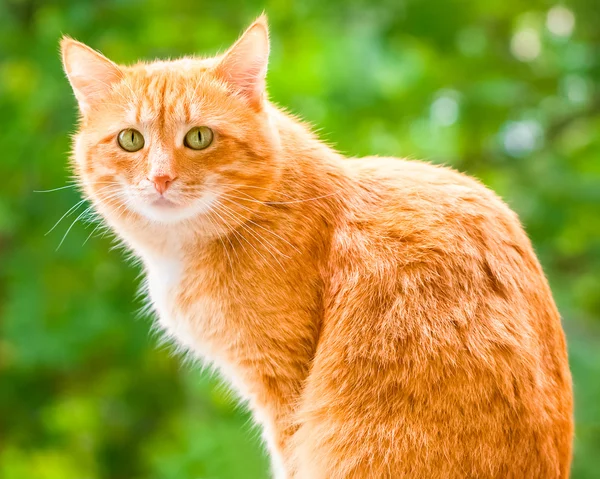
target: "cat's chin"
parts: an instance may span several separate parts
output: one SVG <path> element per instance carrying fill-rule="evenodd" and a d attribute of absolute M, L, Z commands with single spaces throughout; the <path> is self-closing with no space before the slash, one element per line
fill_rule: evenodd
<path fill-rule="evenodd" d="M 197 218 L 205 214 L 210 211 L 212 202 L 216 199 L 210 195 L 203 195 L 203 197 L 197 199 L 188 204 L 181 204 L 162 196 L 150 201 L 137 201 L 131 202 L 129 206 L 139 215 L 150 221 L 165 224 L 176 224 Z"/>
<path fill-rule="evenodd" d="M 159 198 L 152 202 L 152 207 L 158 208 L 161 209 L 173 209 L 178 208 L 178 205 L 174 202 L 161 196 Z"/>

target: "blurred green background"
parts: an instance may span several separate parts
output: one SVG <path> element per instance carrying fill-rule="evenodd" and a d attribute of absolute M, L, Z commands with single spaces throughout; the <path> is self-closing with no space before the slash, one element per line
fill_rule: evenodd
<path fill-rule="evenodd" d="M 269 16 L 273 42 L 269 84 L 271 98 L 322 129 L 321 136 L 349 155 L 380 154 L 421 158 L 450 165 L 478 177 L 504 197 L 520 215 L 550 279 L 568 336 L 575 385 L 577 430 L 573 479 L 600 478 L 600 3 L 596 0 L 551 1 L 529 0 L 399 0 L 380 2 L 362 0 L 170 1 L 60 1 L 0 0 L 0 237 L 0 479 L 165 478 L 266 478 L 267 463 L 248 414 L 238 409 L 220 382 L 181 360 L 151 332 L 151 319 L 135 314 L 144 302 L 134 297 L 139 284 L 138 269 L 127 264 L 121 252 L 111 250 L 111 237 L 90 236 L 94 223 L 75 223 L 59 250 L 55 250 L 77 214 L 65 218 L 49 235 L 44 235 L 80 197 L 73 188 L 44 193 L 33 192 L 67 185 L 69 140 L 76 121 L 76 105 L 59 63 L 58 40 L 63 32 L 91 45 L 119 63 L 196 53 L 211 54 L 227 47 L 264 8 Z"/>

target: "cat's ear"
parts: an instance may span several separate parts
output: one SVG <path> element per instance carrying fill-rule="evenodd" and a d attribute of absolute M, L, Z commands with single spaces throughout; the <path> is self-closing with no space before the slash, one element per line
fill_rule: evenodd
<path fill-rule="evenodd" d="M 269 35 L 266 16 L 263 14 L 250 26 L 238 40 L 222 57 L 216 67 L 217 75 L 234 87 L 241 94 L 248 99 L 253 106 L 260 107 L 265 93 L 265 79 L 267 71 L 269 52 Z"/>
<path fill-rule="evenodd" d="M 97 102 L 102 101 L 115 83 L 123 79 L 123 72 L 117 65 L 99 53 L 84 44 L 64 36 L 61 41 L 61 52 L 64 69 L 78 101 L 81 111 L 84 113 Z"/>

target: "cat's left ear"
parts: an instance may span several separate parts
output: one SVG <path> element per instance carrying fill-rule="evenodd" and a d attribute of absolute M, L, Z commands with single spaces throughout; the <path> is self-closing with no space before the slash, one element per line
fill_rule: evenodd
<path fill-rule="evenodd" d="M 96 51 L 84 44 L 64 36 L 61 42 L 61 49 L 63 66 L 78 102 L 81 110 L 84 114 L 95 104 L 102 101 L 115 83 L 121 81 L 124 77 L 122 70 L 114 63 Z"/>
<path fill-rule="evenodd" d="M 265 79 L 267 71 L 269 52 L 269 35 L 266 16 L 263 14 L 249 27 L 239 39 L 222 57 L 216 67 L 216 74 L 231 85 L 255 107 L 260 108 L 265 94 Z"/>

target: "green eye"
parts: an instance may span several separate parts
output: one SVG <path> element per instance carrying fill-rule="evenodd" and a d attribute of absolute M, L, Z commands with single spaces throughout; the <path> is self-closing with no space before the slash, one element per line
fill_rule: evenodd
<path fill-rule="evenodd" d="M 129 152 L 134 152 L 140 150 L 144 145 L 144 139 L 141 133 L 134 129 L 126 129 L 121 131 L 118 135 L 118 142 L 121 148 Z"/>
<path fill-rule="evenodd" d="M 195 127 L 190 130 L 186 135 L 184 139 L 184 145 L 189 148 L 195 150 L 201 150 L 206 148 L 212 143 L 213 137 L 213 133 L 211 129 L 203 126 L 204 127 Z"/>

